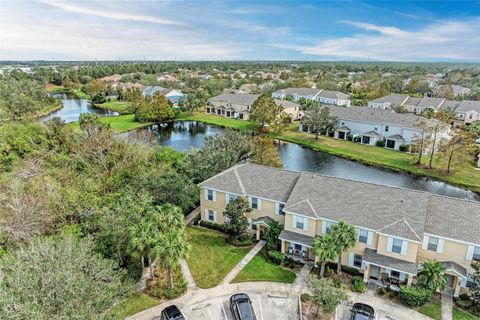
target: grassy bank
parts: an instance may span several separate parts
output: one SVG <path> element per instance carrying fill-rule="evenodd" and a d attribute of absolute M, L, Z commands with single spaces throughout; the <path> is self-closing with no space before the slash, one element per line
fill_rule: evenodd
<path fill-rule="evenodd" d="M 371 165 L 428 177 L 443 181 L 478 192 L 480 192 L 480 171 L 475 169 L 473 164 L 453 166 L 453 173 L 448 175 L 444 173 L 445 163 L 444 159 L 436 159 L 434 162 L 434 169 L 429 169 L 426 167 L 427 157 L 423 158 L 425 163 L 420 166 L 415 164 L 416 156 L 411 154 L 387 149 L 379 147 L 368 146 L 357 143 L 321 136 L 316 140 L 312 134 L 298 132 L 298 123 L 294 123 L 284 132 L 277 135 L 271 135 L 273 138 L 297 144 L 314 150 L 323 152 Z M 238 129 L 242 130 L 255 128 L 254 123 L 247 121 L 227 118 L 201 113 L 195 113 L 191 115 L 184 115 L 178 120 L 186 120 L 199 121 L 220 126 Z"/>
<path fill-rule="evenodd" d="M 113 129 L 121 133 L 144 127 L 152 124 L 148 122 L 139 122 L 135 121 L 133 113 L 127 115 L 123 115 L 108 117 L 101 117 L 100 120 L 101 122 L 110 124 Z M 79 122 L 73 122 L 69 124 L 75 128 L 79 128 Z"/>
<path fill-rule="evenodd" d="M 49 93 L 67 93 L 75 95 L 77 98 L 82 99 L 91 100 L 91 97 L 80 89 L 76 88 L 67 88 L 60 86 L 50 86 L 46 88 Z"/>
<path fill-rule="evenodd" d="M 115 99 L 111 99 L 113 100 L 104 103 L 98 104 L 94 104 L 95 107 L 103 109 L 108 109 L 117 112 L 122 115 L 126 114 L 130 114 L 132 113 L 130 109 L 130 103 L 128 102 L 123 101 L 119 101 Z"/>
<path fill-rule="evenodd" d="M 266 258 L 264 252 L 259 252 L 240 272 L 233 280 L 232 283 L 235 283 L 251 281 L 267 281 L 271 282 L 292 283 L 294 282 L 296 277 L 295 273 L 291 271 L 280 266 L 274 264 Z"/>

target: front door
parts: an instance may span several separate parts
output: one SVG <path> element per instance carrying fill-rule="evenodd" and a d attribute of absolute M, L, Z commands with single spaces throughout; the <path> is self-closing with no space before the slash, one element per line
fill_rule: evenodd
<path fill-rule="evenodd" d="M 446 287 L 449 288 L 453 288 L 454 284 L 454 280 L 455 280 L 454 276 L 446 274 L 445 277 L 446 275 L 447 282 Z"/>
<path fill-rule="evenodd" d="M 344 141 L 345 137 L 345 132 L 339 131 L 338 133 L 338 137 L 339 139 L 343 139 Z"/>
<path fill-rule="evenodd" d="M 370 278 L 377 280 L 379 279 L 380 275 L 380 267 L 375 265 L 370 265 Z"/>
<path fill-rule="evenodd" d="M 370 144 L 370 137 L 368 136 L 362 136 L 362 143 L 365 144 Z"/>
<path fill-rule="evenodd" d="M 387 140 L 386 142 L 386 146 L 387 148 L 391 148 L 394 149 L 395 147 L 395 140 Z"/>

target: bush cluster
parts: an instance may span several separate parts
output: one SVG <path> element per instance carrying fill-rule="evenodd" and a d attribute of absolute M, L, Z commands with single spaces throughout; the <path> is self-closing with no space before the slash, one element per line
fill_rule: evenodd
<path fill-rule="evenodd" d="M 432 293 L 430 290 L 416 286 L 409 287 L 407 286 L 403 286 L 400 288 L 399 295 L 400 301 L 404 304 L 410 306 L 419 306 L 423 305 L 429 301 L 432 297 Z"/>
<path fill-rule="evenodd" d="M 409 148 L 409 145 L 403 144 L 399 146 L 399 150 L 403 152 L 407 152 Z"/>
<path fill-rule="evenodd" d="M 385 141 L 383 140 L 379 140 L 376 142 L 376 146 L 381 147 L 385 147 Z"/>
<path fill-rule="evenodd" d="M 253 244 L 253 240 L 251 238 L 247 238 L 242 240 L 234 238 L 235 237 L 227 237 L 226 242 L 232 245 L 237 246 L 249 246 Z"/>
<path fill-rule="evenodd" d="M 275 250 L 271 250 L 269 251 L 268 252 L 268 256 L 269 258 L 274 264 L 279 265 L 283 263 L 285 259 L 285 256 L 280 252 Z"/>
<path fill-rule="evenodd" d="M 203 227 L 215 230 L 222 232 L 225 232 L 225 228 L 224 225 L 218 224 L 213 222 L 202 220 L 200 220 L 198 224 Z"/>
<path fill-rule="evenodd" d="M 480 307 L 475 305 L 475 304 L 468 294 L 464 293 L 457 298 L 454 298 L 455 305 L 461 309 L 462 309 L 471 313 L 478 317 L 480 317 Z"/>
<path fill-rule="evenodd" d="M 354 276 L 351 281 L 352 287 L 352 291 L 356 292 L 363 293 L 366 291 L 366 285 L 363 280 L 363 278 L 358 276 Z"/>

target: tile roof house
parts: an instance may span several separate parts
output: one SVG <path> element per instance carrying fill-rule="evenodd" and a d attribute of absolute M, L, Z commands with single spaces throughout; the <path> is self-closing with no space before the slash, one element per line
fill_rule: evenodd
<path fill-rule="evenodd" d="M 250 231 L 259 237 L 262 231 L 268 227 L 267 221 L 275 220 L 285 226 L 280 235 L 282 253 L 304 262 L 317 260 L 312 249 L 314 237 L 327 234 L 331 226 L 342 220 L 356 227 L 358 239 L 356 246 L 341 255 L 341 263 L 360 270 L 364 275 L 364 281 L 382 282 L 384 278 L 395 284 L 402 283 L 411 284 L 421 266 L 421 262 L 431 259 L 441 261 L 447 268 L 448 285 L 456 295 L 467 290 L 473 270 L 469 264 L 474 260 L 480 260 L 480 202 L 466 200 L 436 195 L 421 191 L 379 185 L 305 172 L 296 172 L 247 163 L 235 166 L 199 184 L 201 191 L 201 219 L 224 224 L 223 212 L 227 203 L 237 196 L 247 197 L 252 209 L 247 215 Z"/>

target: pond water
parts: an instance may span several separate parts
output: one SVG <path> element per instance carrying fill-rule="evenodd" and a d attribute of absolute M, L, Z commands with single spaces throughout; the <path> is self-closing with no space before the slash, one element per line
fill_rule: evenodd
<path fill-rule="evenodd" d="M 404 173 L 400 173 L 385 169 L 365 165 L 361 163 L 305 148 L 292 143 L 284 142 L 278 142 L 277 147 L 285 169 L 297 171 L 308 171 L 338 177 L 386 185 L 426 191 L 437 194 L 480 201 L 480 196 L 473 192 L 442 182 L 436 181 L 423 177 L 418 177 Z M 224 128 L 199 122 L 185 121 L 178 121 L 171 125 L 154 125 L 140 130 L 147 130 L 155 136 L 160 145 L 172 147 L 177 150 L 185 151 L 193 147 L 202 147 L 204 138 L 224 133 Z"/>
<path fill-rule="evenodd" d="M 85 113 L 92 113 L 97 114 L 100 116 L 115 116 L 119 113 L 109 110 L 107 110 L 94 107 L 92 105 L 88 100 L 84 99 L 79 99 L 72 95 L 65 93 L 58 93 L 56 94 L 52 94 L 53 97 L 58 98 L 62 100 L 63 107 L 60 109 L 46 116 L 41 118 L 41 121 L 46 121 L 55 117 L 59 117 L 66 122 L 71 122 L 78 121 L 80 114 Z"/>

